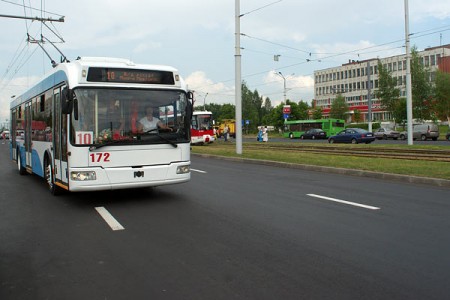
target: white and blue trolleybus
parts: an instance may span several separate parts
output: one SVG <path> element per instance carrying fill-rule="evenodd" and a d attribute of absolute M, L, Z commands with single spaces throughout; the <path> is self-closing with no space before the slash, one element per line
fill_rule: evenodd
<path fill-rule="evenodd" d="M 44 178 L 52 194 L 56 194 L 62 191 L 89 191 L 147 187 L 183 183 L 190 181 L 190 125 L 192 114 L 192 95 L 177 70 L 169 66 L 137 64 L 127 59 L 83 57 L 74 61 L 57 64 L 45 78 L 23 94 L 11 102 L 10 129 L 10 155 L 12 160 L 16 162 L 20 174 L 35 174 Z"/>

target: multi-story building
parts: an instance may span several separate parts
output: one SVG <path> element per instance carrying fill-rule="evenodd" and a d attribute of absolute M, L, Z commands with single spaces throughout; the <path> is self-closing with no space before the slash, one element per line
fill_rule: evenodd
<path fill-rule="evenodd" d="M 340 66 L 319 70 L 314 72 L 315 82 L 314 86 L 315 92 L 315 98 L 313 101 L 313 107 L 321 107 L 325 118 L 329 116 L 331 105 L 339 93 L 344 97 L 349 109 L 348 123 L 354 121 L 354 114 L 357 109 L 361 114 L 361 121 L 368 122 L 368 110 L 369 94 L 371 102 L 372 121 L 386 121 L 391 119 L 391 114 L 383 109 L 379 99 L 375 98 L 375 91 L 378 90 L 378 60 L 380 60 L 381 64 L 391 72 L 392 77 L 397 78 L 397 86 L 400 90 L 401 97 L 406 97 L 406 54 L 383 58 L 375 58 L 362 61 L 350 61 Z M 446 72 L 450 72 L 450 44 L 442 46 L 428 48 L 423 51 L 418 52 L 423 65 L 429 71 L 429 79 L 433 81 L 437 70 L 439 69 Z M 369 79 L 371 84 L 369 89 Z"/>

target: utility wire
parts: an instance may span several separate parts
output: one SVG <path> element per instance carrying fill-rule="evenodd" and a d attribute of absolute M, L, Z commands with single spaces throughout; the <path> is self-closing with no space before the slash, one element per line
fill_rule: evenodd
<path fill-rule="evenodd" d="M 274 2 L 261 7 L 248 12 L 240 15 L 239 17 L 241 17 L 249 14 L 262 9 L 272 5 L 280 2 L 284 0 L 280 0 L 275 2 Z"/>
<path fill-rule="evenodd" d="M 400 46 L 386 49 L 381 49 L 369 52 L 364 52 L 364 50 L 374 49 L 396 43 L 405 42 L 405 39 L 401 39 L 392 41 L 380 44 L 362 48 L 347 51 L 338 53 L 330 53 L 331 55 L 323 57 L 316 59 L 309 59 L 309 60 L 281 67 L 275 70 L 281 70 L 289 68 L 311 62 L 320 62 L 327 59 L 336 57 L 348 54 L 364 54 L 385 51 L 403 47 L 404 46 Z M 440 27 L 410 34 L 412 40 L 414 39 L 433 34 L 440 32 L 446 31 L 450 30 L 449 25 Z M 266 74 L 269 70 L 264 70 L 264 71 L 243 75 L 242 78 L 245 79 L 259 75 Z M 206 85 L 200 88 L 212 86 L 218 83 L 225 83 L 234 81 L 235 78 L 231 79 L 220 81 Z M 319 54 L 326 54 L 322 53 L 309 52 L 305 50 L 298 49 L 288 46 L 285 47 L 288 48 L 299 51 L 304 53 Z M 255 38 L 256 39 L 281 46 L 285 45 L 275 43 L 261 39 Z M 448 28 L 449 29 L 434 31 L 437 29 L 443 29 Z M 310 76 L 314 74 L 301 75 L 304 76 Z M 265 85 L 271 84 L 270 83 L 260 84 Z M 243 34 L 243 35 L 248 37 L 248 35 Z M 432 33 L 423 33 L 426 32 L 431 32 Z"/>
<path fill-rule="evenodd" d="M 8 3 L 14 5 L 23 7 L 25 9 L 30 9 L 30 11 L 34 11 L 43 12 L 47 14 L 53 15 L 61 17 L 65 17 L 64 16 L 59 14 L 50 12 L 45 10 L 34 8 L 30 6 L 28 6 L 24 4 L 20 4 L 10 1 L 4 0 L 0 0 L 2 2 Z"/>

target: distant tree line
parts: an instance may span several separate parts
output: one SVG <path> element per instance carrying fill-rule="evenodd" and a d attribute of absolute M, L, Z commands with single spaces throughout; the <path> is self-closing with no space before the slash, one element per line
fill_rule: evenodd
<path fill-rule="evenodd" d="M 273 126 L 276 128 L 283 128 L 284 122 L 283 109 L 284 105 L 290 105 L 291 108 L 290 119 L 308 119 L 308 111 L 312 109 L 305 101 L 301 100 L 299 102 L 295 102 L 288 99 L 277 106 L 273 108 L 270 97 L 262 98 L 257 90 L 251 91 L 245 82 L 242 83 L 242 119 L 244 122 L 248 120 L 248 124 L 244 125 L 245 129 L 251 132 L 256 132 L 258 127 L 268 125 Z M 219 104 L 211 103 L 209 104 L 195 106 L 195 110 L 201 110 L 205 109 L 212 112 L 215 122 L 218 123 L 225 119 L 235 119 L 235 104 Z M 316 112 L 313 117 L 318 119 L 322 117 L 321 109 Z"/>

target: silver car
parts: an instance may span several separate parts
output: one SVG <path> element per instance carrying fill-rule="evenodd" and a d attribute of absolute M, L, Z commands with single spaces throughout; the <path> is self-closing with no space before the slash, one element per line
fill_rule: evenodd
<path fill-rule="evenodd" d="M 439 134 L 439 129 L 438 125 L 434 124 L 415 124 L 417 125 L 413 125 L 413 140 L 419 140 L 426 141 L 427 139 L 431 139 L 434 141 L 438 140 Z M 407 131 L 404 131 L 400 133 L 400 139 L 404 140 L 405 139 L 407 138 Z"/>
<path fill-rule="evenodd" d="M 391 139 L 397 140 L 399 138 L 400 134 L 400 132 L 392 129 L 384 128 L 379 128 L 378 130 L 374 132 L 374 134 L 375 138 L 381 140 L 381 139 L 385 139 L 386 140 L 390 138 Z"/>

